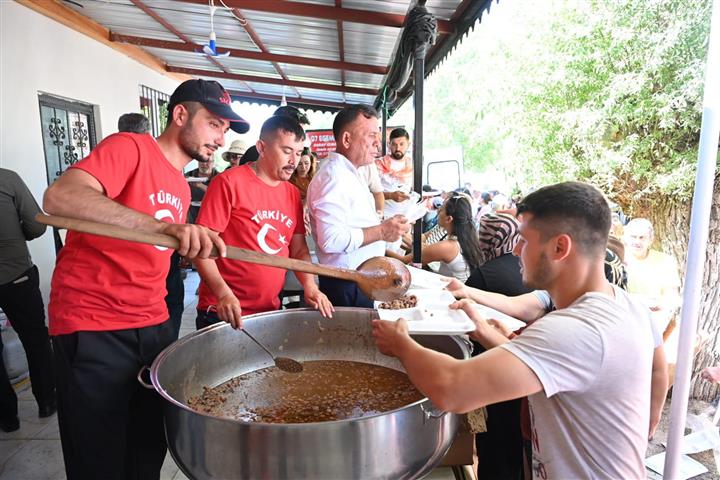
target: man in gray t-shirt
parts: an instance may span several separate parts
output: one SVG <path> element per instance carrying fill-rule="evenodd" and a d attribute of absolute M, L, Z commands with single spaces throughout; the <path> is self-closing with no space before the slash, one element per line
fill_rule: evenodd
<path fill-rule="evenodd" d="M 491 403 L 527 396 L 530 404 L 533 446 L 533 474 L 535 478 L 645 478 L 643 460 L 648 438 L 658 423 L 667 389 L 667 368 L 659 334 L 653 331 L 646 308 L 606 281 L 603 262 L 610 223 L 610 212 L 606 200 L 596 188 L 577 182 L 567 182 L 542 188 L 527 196 L 519 206 L 521 238 L 514 252 L 521 260 L 523 282 L 531 288 L 547 290 L 556 310 L 540 318 L 511 341 L 488 324 L 465 299 L 452 308 L 462 308 L 475 322 L 477 329 L 469 334 L 489 350 L 469 360 L 458 360 L 422 347 L 408 336 L 406 321 L 391 322 L 373 321 L 374 334 L 381 352 L 400 358 L 413 383 L 441 409 L 456 412 L 466 412 Z"/>

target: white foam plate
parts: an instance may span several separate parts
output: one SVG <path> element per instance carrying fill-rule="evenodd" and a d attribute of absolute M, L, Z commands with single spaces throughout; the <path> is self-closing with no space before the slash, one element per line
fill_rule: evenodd
<path fill-rule="evenodd" d="M 200 177 L 186 177 L 186 181 L 189 183 L 199 183 L 204 182 L 208 180 L 208 178 Z"/>
<path fill-rule="evenodd" d="M 378 312 L 379 319 L 393 321 L 403 318 L 408 321 L 409 330 L 411 334 L 442 335 L 461 335 L 472 331 L 476 328 L 473 323 L 463 310 L 450 310 L 449 305 L 455 301 L 454 297 L 448 291 L 442 290 L 438 291 L 410 289 L 406 295 L 414 295 L 419 299 L 416 307 L 407 309 L 391 310 L 377 308 L 381 302 L 374 302 Z"/>
<path fill-rule="evenodd" d="M 450 282 L 446 280 L 440 275 L 424 270 L 410 266 L 408 266 L 411 276 L 411 288 L 418 289 L 426 289 L 443 290 Z"/>
<path fill-rule="evenodd" d="M 411 205 L 408 209 L 405 215 L 408 221 L 408 222 L 412 223 L 423 217 L 427 213 L 427 209 L 424 205 L 416 203 Z"/>

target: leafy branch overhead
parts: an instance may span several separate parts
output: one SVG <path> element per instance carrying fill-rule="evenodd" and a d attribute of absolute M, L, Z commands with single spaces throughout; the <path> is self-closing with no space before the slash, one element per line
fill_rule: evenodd
<path fill-rule="evenodd" d="M 459 144 L 465 147 L 466 169 L 505 171 L 507 177 L 527 187 L 569 178 L 587 179 L 627 206 L 658 194 L 683 199 L 689 198 L 694 179 L 702 104 L 702 90 L 711 5 L 710 0 L 671 0 L 587 1 L 555 0 L 548 2 L 501 2 L 481 23 L 447 63 L 431 77 L 426 100 L 428 115 L 426 138 L 428 148 Z"/>

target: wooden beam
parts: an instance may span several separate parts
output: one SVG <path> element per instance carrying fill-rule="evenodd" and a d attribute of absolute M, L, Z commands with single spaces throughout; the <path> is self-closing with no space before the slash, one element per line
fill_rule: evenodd
<path fill-rule="evenodd" d="M 376 95 L 379 90 L 370 88 L 362 88 L 319 83 L 293 80 L 286 81 L 280 78 L 276 78 L 238 74 L 219 72 L 173 66 L 167 66 L 168 71 L 178 73 L 183 73 L 189 75 L 206 77 L 223 78 L 251 82 L 290 86 L 304 88 L 332 91 L 351 93 L 366 95 Z"/>
<path fill-rule="evenodd" d="M 264 61 L 310 66 L 316 67 L 385 75 L 388 71 L 388 67 L 362 64 L 340 61 L 328 60 L 297 56 L 276 54 L 230 48 L 219 48 L 220 53 L 229 51 L 233 57 Z M 133 45 L 164 49 L 192 52 L 202 48 L 200 45 L 126 35 L 110 32 L 110 39 L 115 42 L 127 43 Z"/>
<path fill-rule="evenodd" d="M 179 82 L 193 78 L 187 75 L 168 71 L 163 61 L 134 45 L 121 44 L 111 41 L 109 30 L 96 22 L 84 16 L 56 0 L 17 0 L 18 3 L 93 39 L 110 47 L 147 67 L 152 69 Z"/>
<path fill-rule="evenodd" d="M 403 27 L 406 15 L 380 12 L 369 10 L 364 10 L 296 2 L 291 2 L 280 0 L 224 0 L 225 5 L 230 8 L 277 13 L 287 15 L 302 16 L 374 25 L 379 25 L 399 28 Z M 444 34 L 453 32 L 454 27 L 450 22 L 445 20 L 437 20 L 438 33 Z M 207 5 L 207 0 L 179 0 L 188 3 Z"/>
<path fill-rule="evenodd" d="M 230 90 L 227 92 L 236 100 L 251 103 L 255 99 L 275 102 L 279 105 L 282 99 L 281 96 L 267 94 L 253 93 Z M 320 100 L 316 100 L 305 98 L 295 98 L 286 96 L 286 100 L 288 104 L 306 106 L 313 106 L 328 107 L 339 110 L 348 105 L 344 103 Z"/>

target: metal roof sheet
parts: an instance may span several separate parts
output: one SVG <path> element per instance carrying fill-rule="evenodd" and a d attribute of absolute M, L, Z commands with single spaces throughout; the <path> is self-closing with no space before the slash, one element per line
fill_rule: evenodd
<path fill-rule="evenodd" d="M 423 4 L 439 21 L 438 45 L 431 50 L 426 61 L 428 74 L 462 37 L 492 0 L 340 0 L 265 0 L 261 2 L 250 0 L 214 0 L 216 8 L 213 20 L 218 52 L 231 51 L 231 56 L 210 58 L 195 52 L 207 43 L 210 30 L 210 10 L 205 0 L 75 0 L 63 4 L 110 30 L 112 41 L 133 43 L 165 63 L 167 70 L 190 74 L 199 78 L 213 78 L 244 98 L 256 95 L 272 102 L 284 95 L 301 103 L 316 102 L 326 108 L 338 108 L 347 103 L 373 103 L 385 81 L 385 75 L 396 60 L 393 56 L 403 29 L 403 19 L 412 5 Z"/>

